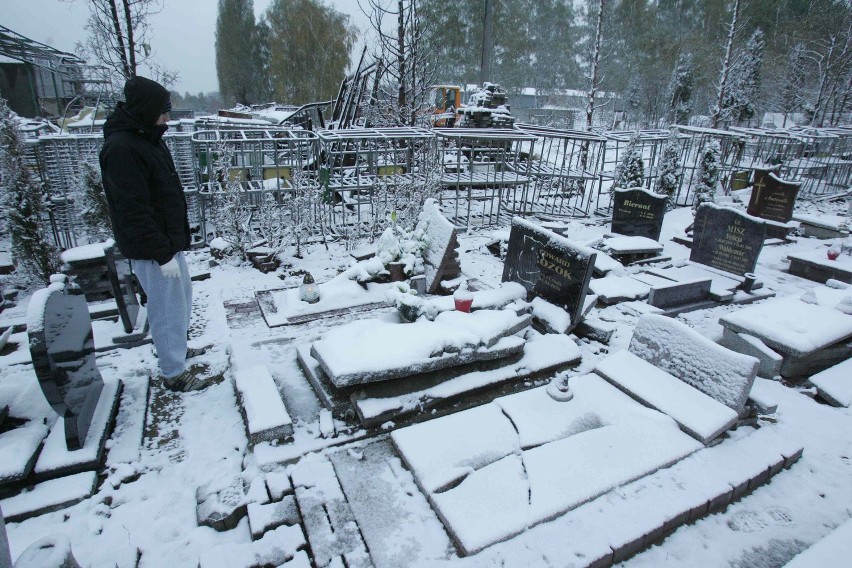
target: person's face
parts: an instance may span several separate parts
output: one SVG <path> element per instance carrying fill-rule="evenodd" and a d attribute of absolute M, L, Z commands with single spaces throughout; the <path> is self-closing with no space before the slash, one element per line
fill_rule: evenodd
<path fill-rule="evenodd" d="M 167 123 L 170 119 L 170 115 L 167 111 L 166 113 L 162 113 L 158 118 L 156 122 L 156 125 L 162 125 Z"/>

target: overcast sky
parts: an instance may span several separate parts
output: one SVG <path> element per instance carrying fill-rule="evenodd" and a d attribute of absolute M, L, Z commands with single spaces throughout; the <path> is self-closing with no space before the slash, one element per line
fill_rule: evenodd
<path fill-rule="evenodd" d="M 179 71 L 180 77 L 172 89 L 182 93 L 188 91 L 194 94 L 218 90 L 214 52 L 217 0 L 162 0 L 164 6 L 161 12 L 151 17 L 152 31 L 151 44 L 156 58 L 168 69 Z M 58 0 L 0 0 L 0 24 L 20 34 L 63 51 L 75 52 L 75 44 L 86 37 L 85 25 L 88 15 L 87 0 L 62 1 Z M 326 4 L 349 16 L 352 23 L 359 28 L 359 41 L 355 51 L 360 55 L 368 22 L 359 8 L 357 0 L 326 0 Z M 255 12 L 258 16 L 264 12 L 272 0 L 254 0 Z"/>

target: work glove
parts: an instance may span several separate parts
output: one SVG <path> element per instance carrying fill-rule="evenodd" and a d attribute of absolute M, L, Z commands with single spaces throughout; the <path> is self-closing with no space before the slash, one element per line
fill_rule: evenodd
<path fill-rule="evenodd" d="M 169 278 L 180 278 L 180 268 L 177 259 L 173 258 L 165 264 L 160 266 L 163 276 Z"/>

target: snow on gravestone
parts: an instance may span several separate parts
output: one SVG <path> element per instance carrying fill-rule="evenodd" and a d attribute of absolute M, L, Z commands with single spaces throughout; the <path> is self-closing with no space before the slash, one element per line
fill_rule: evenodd
<path fill-rule="evenodd" d="M 641 318 L 634 331 L 628 351 L 683 381 L 741 414 L 753 385 L 759 363 L 756 358 L 732 351 L 715 343 L 683 323 L 662 315 L 648 314 Z"/>
<path fill-rule="evenodd" d="M 665 195 L 657 194 L 641 188 L 619 188 L 614 191 L 613 200 L 613 214 L 611 226 L 611 232 L 629 236 L 640 236 L 649 238 L 656 241 L 659 239 L 666 210 L 667 199 Z"/>
<path fill-rule="evenodd" d="M 461 275 L 461 268 L 456 250 L 459 246 L 456 227 L 442 215 L 440 208 L 434 199 L 427 199 L 419 216 L 418 228 L 425 229 L 425 238 L 428 244 L 423 253 L 426 282 L 426 289 L 428 293 L 436 293 L 442 280 L 454 279 Z"/>
<path fill-rule="evenodd" d="M 720 207 L 710 203 L 704 203 L 697 209 L 693 232 L 693 242 L 689 260 L 717 269 L 742 276 L 746 273 L 754 272 L 766 234 L 766 224 L 762 220 L 732 209 Z"/>
<path fill-rule="evenodd" d="M 65 284 L 65 276 L 53 276 L 55 280 L 49 286 L 34 292 L 29 305 L 27 330 L 33 366 L 44 396 L 64 422 L 67 450 L 77 450 L 83 447 L 104 384 L 96 364 L 93 333 L 87 303 L 82 290 L 74 284 Z"/>
<path fill-rule="evenodd" d="M 539 297 L 568 311 L 571 316 L 571 327 L 576 326 L 579 322 L 595 263 L 596 252 L 589 248 L 580 246 L 559 235 L 520 218 L 514 217 L 512 224 L 502 278 L 503 282 L 510 281 L 519 283 L 526 288 L 530 300 Z"/>

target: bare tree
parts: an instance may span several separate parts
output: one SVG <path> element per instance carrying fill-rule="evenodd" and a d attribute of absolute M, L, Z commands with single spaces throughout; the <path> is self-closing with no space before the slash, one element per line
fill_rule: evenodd
<path fill-rule="evenodd" d="M 421 12 L 421 0 L 365 0 L 366 6 L 359 1 L 362 11 L 368 17 L 376 39 L 373 56 L 383 62 L 383 98 L 394 101 L 393 107 L 385 112 L 384 121 L 397 125 L 414 125 L 418 119 L 418 110 L 425 105 L 434 74 L 434 60 L 424 48 L 425 41 L 426 21 Z M 396 20 L 392 30 L 389 23 L 391 19 Z"/>
<path fill-rule="evenodd" d="M 586 110 L 586 130 L 591 132 L 593 115 L 595 108 L 595 97 L 600 83 L 599 70 L 599 66 L 601 55 L 602 31 L 603 17 L 605 0 L 597 0 L 598 6 L 598 11 L 595 29 L 595 35 L 590 60 L 590 85 L 588 95 L 588 100 Z"/>
<path fill-rule="evenodd" d="M 87 60 L 99 62 L 103 69 L 101 78 L 109 82 L 115 93 L 125 80 L 136 75 L 139 67 L 144 64 L 148 67 L 153 78 L 168 88 L 177 80 L 177 73 L 169 70 L 153 59 L 150 38 L 151 29 L 148 20 L 150 16 L 162 10 L 164 0 L 88 0 L 90 15 L 85 27 L 89 33 L 87 39 L 76 47 Z"/>

